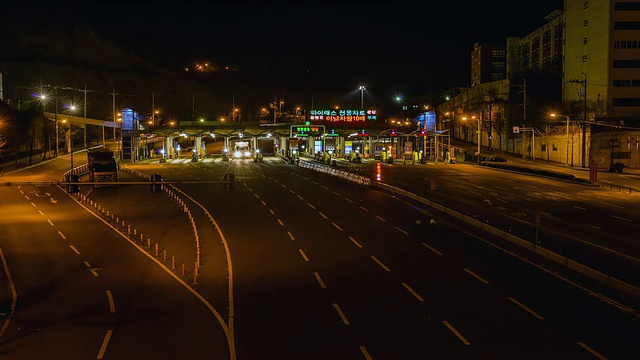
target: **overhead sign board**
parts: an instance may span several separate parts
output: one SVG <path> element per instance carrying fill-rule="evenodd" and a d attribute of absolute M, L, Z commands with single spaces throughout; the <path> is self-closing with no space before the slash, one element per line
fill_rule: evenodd
<path fill-rule="evenodd" d="M 324 125 L 314 125 L 308 124 L 306 125 L 292 125 L 290 128 L 290 137 L 306 137 L 313 136 L 318 137 L 323 135 L 325 131 Z"/>
<path fill-rule="evenodd" d="M 377 111 L 374 109 L 361 109 L 357 110 L 347 109 L 328 109 L 324 110 L 310 110 L 309 112 L 311 121 L 343 122 L 360 122 L 377 120 Z"/>

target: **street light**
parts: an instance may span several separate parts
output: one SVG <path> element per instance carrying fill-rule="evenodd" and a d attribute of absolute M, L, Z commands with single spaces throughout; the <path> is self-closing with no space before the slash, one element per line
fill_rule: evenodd
<path fill-rule="evenodd" d="M 58 111 L 57 102 L 57 88 L 56 86 L 55 91 L 56 92 L 54 97 L 55 105 L 54 118 L 56 137 L 56 146 L 54 150 L 54 157 L 58 156 L 59 141 L 58 128 L 58 121 L 57 116 L 58 114 L 57 109 Z M 47 96 L 44 92 L 44 89 L 39 96 L 40 100 L 42 101 L 43 111 L 43 115 L 44 117 L 45 109 L 45 105 L 47 100 Z"/>
<path fill-rule="evenodd" d="M 359 88 L 359 89 L 361 93 L 361 109 L 365 108 L 363 106 L 363 96 L 364 92 L 366 89 L 364 85 L 361 85 Z"/>
<path fill-rule="evenodd" d="M 569 126 L 570 118 L 569 116 L 552 113 L 549 115 L 552 117 L 565 117 L 566 119 L 566 166 L 569 166 Z"/>
<path fill-rule="evenodd" d="M 478 163 L 480 163 L 481 143 L 481 130 L 480 125 L 481 127 L 481 121 L 480 117 L 477 117 L 474 115 L 470 117 L 473 119 L 477 119 L 478 136 L 477 139 L 477 149 Z M 467 117 L 462 117 L 462 120 L 465 121 L 467 120 Z"/>

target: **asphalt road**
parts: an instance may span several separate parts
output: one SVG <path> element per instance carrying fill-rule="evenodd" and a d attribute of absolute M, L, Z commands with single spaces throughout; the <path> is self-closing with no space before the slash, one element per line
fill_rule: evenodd
<path fill-rule="evenodd" d="M 1 359 L 115 359 L 200 357 L 214 353 L 216 358 L 229 358 L 229 347 L 224 329 L 201 296 L 195 296 L 190 285 L 178 280 L 166 267 L 159 266 L 154 258 L 137 247 L 120 232 L 94 215 L 56 186 L 0 186 L 3 214 L 0 220 L 0 247 L 4 256 L 3 272 L 2 323 L 0 343 Z M 29 181 L 46 181 L 54 179 L 55 169 L 61 168 L 60 159 L 7 177 L 2 180 Z"/>
<path fill-rule="evenodd" d="M 403 188 L 444 206 L 506 231 L 577 261 L 589 265 L 598 270 L 636 286 L 640 286 L 640 245 L 637 240 L 637 235 L 640 231 L 638 193 L 629 194 L 591 186 L 504 171 L 468 164 L 450 165 L 393 165 L 384 167 L 385 182 Z"/>
<path fill-rule="evenodd" d="M 99 276 L 95 276 L 71 248 L 67 263 L 94 285 L 72 288 L 67 293 L 91 292 L 74 300 L 73 307 L 102 307 L 106 322 L 85 321 L 81 343 L 92 349 L 104 339 L 105 331 L 114 330 L 103 358 L 125 359 L 143 357 L 167 358 L 200 357 L 254 359 L 390 359 L 408 358 L 505 359 L 626 359 L 639 357 L 637 314 L 603 300 L 585 288 L 493 244 L 480 233 L 447 219 L 429 208 L 323 174 L 289 164 L 272 156 L 259 165 L 246 160 L 226 162 L 210 159 L 196 163 L 185 161 L 139 163 L 126 166 L 136 173 L 160 174 L 167 183 L 162 193 L 151 193 L 149 184 L 90 190 L 81 186 L 83 203 L 96 217 L 70 198 L 57 202 L 66 214 L 60 230 L 70 240 L 58 239 L 62 252 L 70 248 L 66 241 L 74 241 Z M 0 244 L 18 290 L 38 276 L 17 276 L 26 271 L 9 260 L 22 255 L 13 245 L 22 234 L 13 221 L 2 221 Z M 25 206 L 27 220 L 49 225 L 15 187 L 1 187 L 0 192 L 14 192 L 9 203 Z M 459 186 L 466 193 L 485 185 L 482 174 L 467 175 L 467 182 L 448 182 L 449 202 Z M 58 353 L 73 344 L 70 337 L 41 348 Z M 226 173 L 233 173 L 237 181 L 235 191 L 228 191 L 221 181 Z M 110 290 L 116 302 L 116 316 L 110 313 L 105 290 Z M 477 209 L 485 201 L 476 196 L 461 208 Z M 58 277 L 45 281 L 52 290 L 66 285 Z M 38 250 L 46 259 L 59 259 L 54 250 Z M 7 332 L 0 350 L 15 350 L 7 341 Z M 191 264 L 199 256 L 201 265 L 197 273 Z M 14 320 L 28 310 L 16 307 Z M 38 335 L 26 336 L 23 341 L 37 341 Z M 74 323 L 65 317 L 60 326 Z M 169 259 L 179 259 L 175 270 Z M 417 178 L 413 175 L 403 175 L 402 180 Z M 124 352 L 135 342 L 134 352 Z"/>

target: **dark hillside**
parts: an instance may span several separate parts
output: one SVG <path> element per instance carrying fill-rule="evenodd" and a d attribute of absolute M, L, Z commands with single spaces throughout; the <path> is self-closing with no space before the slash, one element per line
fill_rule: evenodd
<path fill-rule="evenodd" d="M 210 79 L 208 84 L 159 67 L 150 62 L 111 43 L 104 41 L 91 31 L 76 30 L 71 32 L 39 32 L 32 30 L 28 33 L 20 33 L 14 29 L 5 39 L 0 50 L 0 71 L 3 75 L 4 100 L 15 105 L 19 101 L 24 105 L 45 85 L 88 90 L 87 97 L 87 116 L 93 118 L 111 118 L 113 99 L 111 93 L 115 91 L 116 110 L 129 107 L 141 114 L 149 113 L 152 106 L 152 94 L 155 93 L 155 106 L 162 111 L 163 119 L 191 120 L 192 115 L 212 120 L 229 112 L 231 108 L 231 92 L 219 87 L 214 87 L 215 82 Z M 82 91 L 66 89 L 58 92 L 61 103 L 68 99 L 82 102 L 84 96 Z"/>

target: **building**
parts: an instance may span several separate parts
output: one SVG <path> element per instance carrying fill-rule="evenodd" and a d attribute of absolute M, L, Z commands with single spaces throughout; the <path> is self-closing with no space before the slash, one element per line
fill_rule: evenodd
<path fill-rule="evenodd" d="M 538 70 L 545 72 L 550 72 L 560 74 L 562 69 L 563 25 L 563 11 L 557 10 L 545 17 L 547 23 L 529 34 L 521 38 L 514 44 L 519 50 L 519 58 L 515 59 L 521 69 L 525 71 Z M 512 48 L 509 43 L 508 44 L 509 48 Z"/>
<path fill-rule="evenodd" d="M 580 104 L 584 121 L 588 119 L 631 120 L 637 124 L 640 116 L 640 2 L 625 0 L 565 0 L 565 28 L 563 100 L 566 104 Z M 586 102 L 587 114 L 583 113 Z"/>
<path fill-rule="evenodd" d="M 473 50 L 471 54 L 471 85 L 472 87 L 488 82 L 502 80 L 506 78 L 506 51 L 504 45 L 488 44 L 483 44 L 476 42 Z"/>
<path fill-rule="evenodd" d="M 474 131 L 472 124 L 460 120 L 463 115 L 475 114 L 482 132 L 480 139 L 483 147 L 526 155 L 531 157 L 586 167 L 595 162 L 599 168 L 611 168 L 616 162 L 631 167 L 640 167 L 640 75 L 640 1 L 620 0 L 565 0 L 564 11 L 557 10 L 547 16 L 542 26 L 521 38 L 508 36 L 502 53 L 501 46 L 476 43 L 471 55 L 471 88 L 437 106 L 438 121 L 450 129 L 453 137 L 474 142 L 478 141 L 469 134 Z M 530 91 L 532 82 L 553 78 L 551 85 L 542 87 L 542 93 L 538 82 L 538 93 Z M 553 108 L 565 114 L 551 121 L 546 112 Z M 529 140 L 520 130 L 530 128 Z M 556 97 L 544 97 L 545 93 L 558 92 Z M 533 142 L 533 135 L 541 138 Z"/>

